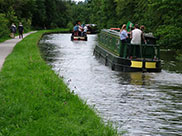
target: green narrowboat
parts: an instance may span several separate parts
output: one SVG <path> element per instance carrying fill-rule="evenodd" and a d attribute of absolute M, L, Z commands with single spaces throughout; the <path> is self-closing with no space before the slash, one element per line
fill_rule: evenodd
<path fill-rule="evenodd" d="M 154 36 L 150 33 L 148 33 L 144 34 L 145 39 L 147 42 L 147 44 L 142 44 L 138 45 L 130 44 L 130 40 L 129 39 L 127 43 L 123 44 L 122 43 L 120 39 L 120 32 L 114 30 L 106 29 L 102 29 L 98 37 L 98 43 L 95 48 L 94 51 L 94 55 L 102 61 L 105 65 L 109 66 L 113 70 L 127 72 L 134 72 L 138 71 L 147 72 L 160 72 L 161 70 L 160 50 L 160 46 L 156 45 L 156 40 Z"/>

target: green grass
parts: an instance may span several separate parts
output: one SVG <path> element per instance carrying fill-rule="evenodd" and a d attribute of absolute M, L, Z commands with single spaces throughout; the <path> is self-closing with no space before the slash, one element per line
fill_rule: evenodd
<path fill-rule="evenodd" d="M 25 38 L 21 42 L 17 44 L 12 53 L 7 58 L 0 74 L 0 136 L 116 136 L 117 132 L 109 125 L 105 125 L 100 117 L 99 118 L 93 109 L 88 106 L 76 95 L 71 92 L 64 83 L 63 80 L 58 77 L 45 62 L 41 57 L 37 44 L 43 34 L 51 31 L 40 31 Z"/>

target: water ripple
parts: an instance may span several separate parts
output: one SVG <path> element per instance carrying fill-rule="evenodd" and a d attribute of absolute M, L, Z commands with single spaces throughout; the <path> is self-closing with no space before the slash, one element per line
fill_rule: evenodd
<path fill-rule="evenodd" d="M 70 88 L 90 105 L 94 106 L 100 116 L 107 122 L 108 120 L 112 121 L 119 131 L 128 131 L 123 136 L 178 136 L 182 135 L 182 81 L 182 74 L 180 73 L 171 72 L 164 70 L 160 73 L 144 73 L 136 72 L 130 73 L 116 72 L 111 70 L 99 62 L 93 55 L 93 49 L 97 43 L 96 39 L 97 35 L 88 35 L 88 42 L 82 41 L 78 41 L 74 42 L 70 41 L 70 34 L 52 34 L 44 37 L 40 43 L 40 48 L 47 63 L 52 66 L 52 68 L 60 77 L 64 77 L 64 80 Z"/>

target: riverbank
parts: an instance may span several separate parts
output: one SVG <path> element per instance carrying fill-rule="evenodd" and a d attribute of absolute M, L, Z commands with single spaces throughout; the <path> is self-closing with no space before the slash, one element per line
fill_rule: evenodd
<path fill-rule="evenodd" d="M 93 109 L 91 108 L 76 95 L 67 88 L 62 79 L 57 76 L 45 62 L 41 57 L 37 44 L 43 34 L 53 32 L 51 31 L 40 31 L 27 37 L 20 42 L 16 45 L 13 51 L 7 58 L 0 73 L 0 135 L 7 135 L 22 136 L 26 135 L 33 136 L 86 136 L 110 136 L 117 135 L 117 132 L 109 125 L 105 125 L 101 118 L 97 116 Z M 61 30 L 53 30 L 54 32 L 59 31 Z M 66 32 L 66 29 L 61 31 Z"/>
<path fill-rule="evenodd" d="M 1 69 L 6 58 L 12 51 L 15 45 L 23 39 L 19 39 L 19 36 L 16 36 L 13 40 L 12 38 L 8 40 L 7 40 L 4 42 L 0 43 L 0 72 L 1 70 Z M 36 32 L 37 31 L 31 31 L 33 32 L 29 32 L 24 34 L 24 38 L 29 35 Z"/>

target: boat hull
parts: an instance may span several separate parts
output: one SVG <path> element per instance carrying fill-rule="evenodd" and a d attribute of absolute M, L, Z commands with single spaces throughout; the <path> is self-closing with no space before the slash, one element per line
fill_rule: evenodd
<path fill-rule="evenodd" d="M 94 55 L 103 63 L 107 66 L 108 66 L 113 70 L 117 71 L 130 72 L 135 72 L 139 71 L 146 72 L 160 72 L 161 70 L 161 61 L 159 60 L 153 60 L 135 59 L 123 58 L 116 55 L 112 53 L 106 49 L 99 45 L 96 45 L 95 49 L 94 50 Z"/>

